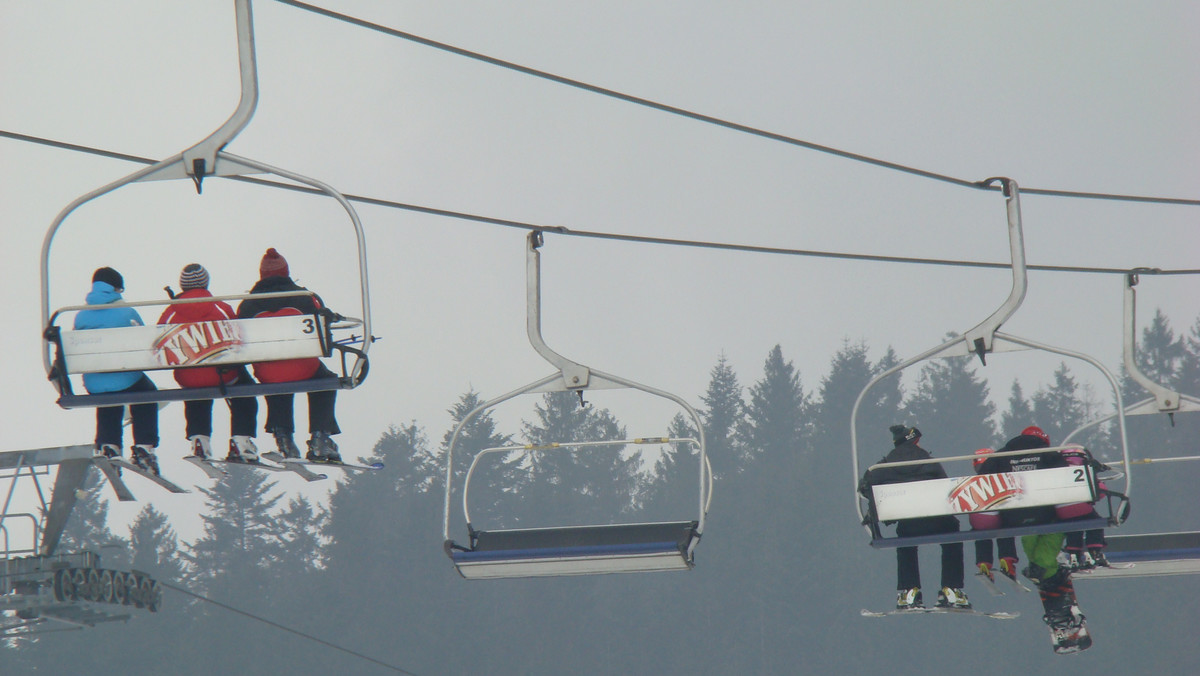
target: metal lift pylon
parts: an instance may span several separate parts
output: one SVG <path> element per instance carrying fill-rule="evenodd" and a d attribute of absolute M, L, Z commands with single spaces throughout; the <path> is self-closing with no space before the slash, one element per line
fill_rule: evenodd
<path fill-rule="evenodd" d="M 93 460 L 92 445 L 71 446 L 0 452 L 0 481 L 7 481 L 8 485 L 0 515 L 0 536 L 3 546 L 0 556 L 0 638 L 30 634 L 81 629 L 101 623 L 129 620 L 129 607 L 156 611 L 161 603 L 162 592 L 157 582 L 146 573 L 99 568 L 100 556 L 90 551 L 67 553 L 56 552 Z M 13 512 L 18 485 L 27 479 L 40 506 L 37 512 Z M 49 476 L 51 466 L 57 467 L 49 504 L 46 500 L 43 478 Z"/>

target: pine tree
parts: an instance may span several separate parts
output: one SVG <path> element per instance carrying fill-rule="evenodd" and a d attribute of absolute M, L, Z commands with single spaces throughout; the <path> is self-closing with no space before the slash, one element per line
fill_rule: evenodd
<path fill-rule="evenodd" d="M 300 582 L 303 576 L 318 572 L 325 567 L 325 550 L 330 516 L 327 511 L 316 506 L 303 496 L 296 496 L 291 499 L 286 507 L 277 515 L 275 536 L 284 554 L 275 567 L 276 577 L 288 580 L 291 585 Z"/>
<path fill-rule="evenodd" d="M 705 407 L 698 412 L 704 425 L 707 451 L 718 473 L 739 471 L 744 465 L 746 460 L 737 435 L 738 429 L 744 425 L 745 409 L 741 386 L 736 375 L 728 363 L 726 356 L 723 351 L 719 356 L 717 363 L 710 372 L 710 381 L 706 391 L 700 398 Z"/>
<path fill-rule="evenodd" d="M 1036 419 L 1032 404 L 1025 396 L 1019 381 L 1014 380 L 1010 392 L 1007 410 L 1002 413 L 1000 421 L 1000 435 L 1005 439 L 1015 436 L 1023 429 L 1033 424 Z M 999 443 L 994 443 L 990 445 L 998 447 Z"/>
<path fill-rule="evenodd" d="M 514 483 L 519 472 L 517 465 L 520 454 L 503 455 L 495 453 L 482 460 L 477 473 L 485 475 L 477 478 L 470 491 L 472 515 L 485 522 L 498 525 L 512 522 L 502 512 L 499 504 L 502 499 L 503 487 Z M 512 435 L 498 433 L 491 410 L 485 410 L 475 416 L 464 426 L 457 439 L 454 451 L 454 501 L 460 498 L 466 473 L 472 461 L 481 450 L 513 445 Z M 482 402 L 479 394 L 471 390 L 461 396 L 458 402 L 447 411 L 451 414 L 452 426 L 443 436 L 441 448 L 443 470 L 446 456 L 455 430 L 471 411 L 475 410 Z M 444 476 L 439 474 L 439 484 L 444 482 Z"/>
<path fill-rule="evenodd" d="M 204 534 L 188 547 L 185 556 L 191 564 L 193 578 L 200 588 L 219 598 L 234 599 L 266 584 L 271 570 L 283 554 L 276 536 L 275 506 L 281 497 L 268 495 L 274 485 L 267 481 L 265 472 L 233 471 L 212 489 L 199 488 L 206 497 L 206 511 L 200 515 L 204 526 Z"/>
<path fill-rule="evenodd" d="M 810 403 L 802 388 L 799 375 L 791 362 L 784 360 L 781 348 L 778 344 L 771 349 L 765 362 L 763 378 L 750 388 L 750 396 L 745 422 L 742 428 L 742 439 L 750 454 L 760 458 L 776 459 L 803 452 L 810 435 L 809 409 Z"/>
<path fill-rule="evenodd" d="M 1032 422 L 1027 424 L 1039 426 L 1050 436 L 1052 443 L 1058 443 L 1068 434 L 1086 422 L 1089 405 L 1084 398 L 1081 389 L 1065 363 L 1061 363 L 1053 375 L 1053 382 L 1050 386 L 1041 388 L 1032 396 Z"/>
<path fill-rule="evenodd" d="M 185 571 L 185 563 L 180 557 L 177 536 L 167 517 L 152 506 L 147 505 L 135 518 L 130 527 L 130 547 L 132 551 L 132 568 L 148 573 L 157 579 L 176 581 L 183 579 Z"/>
<path fill-rule="evenodd" d="M 616 440 L 626 438 L 625 430 L 607 409 L 598 410 L 589 404 L 581 406 L 577 396 L 570 392 L 545 393 L 541 403 L 535 406 L 535 420 L 521 423 L 526 442 L 533 445 L 564 444 L 561 448 L 526 453 L 520 466 L 523 473 L 517 489 L 521 494 L 521 512 L 527 525 L 531 521 L 551 522 L 561 526 L 563 517 L 599 523 L 611 520 L 634 507 L 638 488 L 641 459 L 640 451 L 626 456 L 623 446 L 571 447 L 568 442 Z"/>
<path fill-rule="evenodd" d="M 990 443 L 996 436 L 993 419 L 995 405 L 988 400 L 988 385 L 977 376 L 972 358 L 966 356 L 940 359 L 926 363 L 919 373 L 916 389 L 905 403 L 903 410 L 906 420 L 897 422 L 916 426 L 922 431 L 924 438 L 923 446 L 938 455 L 949 456 L 970 455 L 973 450 Z M 955 468 L 947 467 L 948 472 L 954 476 Z"/>
<path fill-rule="evenodd" d="M 71 552 L 90 551 L 102 555 L 101 567 L 113 569 L 127 568 L 130 563 L 127 541 L 113 533 L 108 526 L 108 502 L 100 496 L 107 487 L 107 482 L 98 471 L 89 471 L 80 489 L 80 494 L 62 533 L 56 552 Z"/>
<path fill-rule="evenodd" d="M 815 466 L 831 469 L 835 466 L 848 467 L 848 456 L 850 445 L 849 423 L 854 404 L 862 390 L 877 372 L 868 359 L 866 343 L 851 344 L 845 340 L 841 349 L 832 359 L 829 374 L 821 379 L 814 408 L 814 457 L 822 459 L 815 462 Z M 872 411 L 860 411 L 860 426 L 865 422 L 863 415 Z"/>
<path fill-rule="evenodd" d="M 665 445 L 654 465 L 652 473 L 646 478 L 640 502 L 649 513 L 664 515 L 656 518 L 675 520 L 697 513 L 699 484 L 698 451 L 690 442 Z M 683 413 L 676 413 L 668 428 L 668 437 L 698 439 L 694 426 Z"/>

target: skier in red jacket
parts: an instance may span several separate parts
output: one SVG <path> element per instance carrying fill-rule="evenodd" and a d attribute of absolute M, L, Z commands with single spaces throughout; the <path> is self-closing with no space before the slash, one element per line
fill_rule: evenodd
<path fill-rule="evenodd" d="M 227 460 L 233 462 L 258 463 L 258 454 L 253 439 L 256 435 L 257 400 L 253 397 L 227 399 L 231 414 L 230 430 L 231 436 Z M 198 366 L 174 369 L 174 378 L 182 388 L 212 387 L 253 383 L 252 377 L 244 366 L 231 367 Z M 186 435 L 193 455 L 207 460 L 212 458 L 211 445 L 213 400 L 185 400 Z M 227 303 L 215 300 L 207 302 L 174 303 L 165 309 L 158 321 L 158 325 L 221 321 L 237 318 L 234 311 Z M 213 297 L 208 288 L 210 277 L 208 272 L 201 264 L 191 263 L 183 268 L 179 280 L 182 291 L 174 300 L 184 300 Z"/>

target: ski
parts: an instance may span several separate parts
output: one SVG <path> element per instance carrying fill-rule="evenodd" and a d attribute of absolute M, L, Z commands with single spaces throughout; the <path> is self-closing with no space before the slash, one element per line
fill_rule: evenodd
<path fill-rule="evenodd" d="M 304 478 L 308 482 L 327 479 L 328 475 L 311 471 L 301 463 L 291 462 L 287 462 L 280 459 L 275 461 L 282 463 L 279 469 L 293 472 Z M 274 460 L 271 456 L 279 454 L 267 453 L 262 456 Z"/>
<path fill-rule="evenodd" d="M 310 466 L 341 468 L 346 470 L 362 472 L 369 471 L 376 471 L 384 468 L 383 463 L 372 463 L 367 465 L 341 462 L 331 463 L 315 462 L 297 458 L 286 458 L 281 454 L 277 452 L 262 453 L 262 457 L 273 461 L 289 465 Z"/>
<path fill-rule="evenodd" d="M 999 572 L 1001 577 L 1011 583 L 1018 590 L 1024 592 L 1031 592 L 1032 589 L 1015 576 L 1009 576 L 1001 570 Z"/>
<path fill-rule="evenodd" d="M 121 478 L 119 469 L 112 464 L 109 458 L 102 456 L 97 456 L 93 458 L 93 463 L 104 474 L 117 496 L 119 501 L 135 501 L 136 499 Z"/>
<path fill-rule="evenodd" d="M 181 494 L 190 492 L 179 486 L 151 471 L 144 470 L 139 466 L 127 461 L 113 458 L 107 461 L 113 465 L 132 472 L 150 480 L 172 493 Z"/>
<path fill-rule="evenodd" d="M 993 575 L 986 574 L 981 571 L 976 573 L 975 575 L 979 580 L 988 590 L 992 596 L 1001 596 L 1005 594 L 997 585 Z"/>
<path fill-rule="evenodd" d="M 1099 572 L 1103 574 L 1103 569 L 1107 568 L 1115 570 L 1120 570 L 1133 568 L 1137 564 L 1130 562 L 1123 563 L 1110 563 L 1107 565 L 1100 565 L 1087 568 L 1080 568 L 1071 572 L 1071 576 L 1080 575 L 1089 575 L 1095 572 Z"/>
<path fill-rule="evenodd" d="M 187 456 L 185 460 L 198 467 L 211 478 L 219 480 L 229 475 L 227 468 L 231 466 L 240 467 L 251 470 L 259 470 L 271 472 L 292 472 L 297 474 L 309 481 L 314 481 L 328 478 L 324 475 L 311 472 L 303 467 L 280 466 L 261 462 L 255 463 L 237 462 L 212 459 L 207 460 L 194 456 Z"/>
<path fill-rule="evenodd" d="M 207 474 L 210 478 L 219 480 L 228 475 L 226 471 L 212 463 L 198 456 L 190 455 L 183 459 L 199 468 Z"/>
<path fill-rule="evenodd" d="M 865 617 L 878 617 L 910 615 L 947 614 L 976 615 L 1003 620 L 1014 619 L 1020 616 L 1020 612 L 986 612 L 973 609 L 949 608 L 934 608 L 899 609 L 888 611 L 872 611 L 865 609 L 861 610 L 860 614 Z"/>

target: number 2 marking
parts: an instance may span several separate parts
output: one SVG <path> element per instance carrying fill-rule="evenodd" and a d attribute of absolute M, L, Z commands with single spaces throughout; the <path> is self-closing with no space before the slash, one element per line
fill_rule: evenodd
<path fill-rule="evenodd" d="M 1076 469 L 1073 470 L 1075 477 L 1074 482 L 1086 482 L 1085 474 L 1083 469 Z"/>

